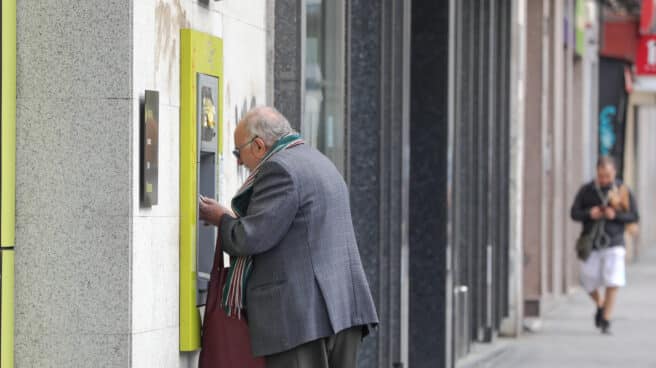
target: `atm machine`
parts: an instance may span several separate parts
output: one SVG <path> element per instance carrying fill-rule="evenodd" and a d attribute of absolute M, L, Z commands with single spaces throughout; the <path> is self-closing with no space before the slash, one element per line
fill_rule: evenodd
<path fill-rule="evenodd" d="M 198 219 L 198 201 L 200 195 L 217 199 L 218 168 L 219 156 L 222 151 L 222 76 L 223 64 L 221 39 L 208 34 L 184 28 L 181 32 L 181 68 L 180 147 L 180 351 L 193 351 L 200 348 L 200 331 L 201 327 L 200 308 L 205 305 L 216 240 L 216 227 L 203 225 Z"/>
<path fill-rule="evenodd" d="M 2 0 L 1 11 L 2 24 L 1 29 L 1 97 L 0 108 L 1 112 L 0 125 L 0 368 L 13 368 L 14 364 L 14 244 L 15 206 L 15 128 L 16 94 L 16 0 Z"/>

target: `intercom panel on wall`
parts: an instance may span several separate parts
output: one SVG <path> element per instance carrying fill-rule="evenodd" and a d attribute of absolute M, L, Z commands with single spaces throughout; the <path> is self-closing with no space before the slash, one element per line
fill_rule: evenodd
<path fill-rule="evenodd" d="M 215 243 L 217 234 L 215 226 L 205 226 L 198 220 L 198 200 L 201 195 L 217 199 L 218 189 L 218 163 L 221 152 L 223 112 L 222 79 L 223 64 L 222 51 L 223 44 L 221 38 L 185 28 L 181 33 L 181 70 L 180 163 L 180 351 L 193 351 L 200 348 L 200 333 L 201 325 L 199 308 L 206 303 L 207 290 L 213 259 Z"/>

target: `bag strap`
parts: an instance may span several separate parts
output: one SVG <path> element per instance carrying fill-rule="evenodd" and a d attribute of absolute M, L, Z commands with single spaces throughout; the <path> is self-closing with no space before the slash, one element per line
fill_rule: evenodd
<path fill-rule="evenodd" d="M 609 202 L 608 193 L 604 194 L 601 189 L 598 183 L 595 180 L 595 184 L 594 186 L 598 196 L 602 202 L 603 207 L 604 206 L 608 206 L 608 200 Z M 613 190 L 616 188 L 616 184 L 614 182 L 611 190 Z"/>
<path fill-rule="evenodd" d="M 591 232 L 593 235 L 593 243 L 597 249 L 604 249 L 610 247 L 611 240 L 609 235 L 605 231 L 605 223 L 606 221 L 602 219 L 602 220 L 595 221 L 594 225 Z"/>
<path fill-rule="evenodd" d="M 221 240 L 221 235 L 217 230 L 217 236 L 215 245 L 213 265 L 212 268 L 212 274 L 215 270 L 220 273 L 224 268 L 223 257 L 222 247 Z"/>

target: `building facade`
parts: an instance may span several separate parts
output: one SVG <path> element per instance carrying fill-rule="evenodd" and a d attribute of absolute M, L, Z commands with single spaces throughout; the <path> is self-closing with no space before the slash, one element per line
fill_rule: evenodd
<path fill-rule="evenodd" d="M 361 367 L 452 367 L 465 361 L 476 343 L 494 343 L 499 335 L 517 336 L 547 309 L 576 286 L 576 260 L 573 247 L 579 228 L 568 219 L 569 206 L 579 185 L 592 177 L 598 150 L 599 2 L 592 0 L 415 0 L 411 1 L 353 0 L 143 0 L 100 2 L 18 2 L 16 11 L 15 254 L 14 366 L 196 367 L 198 345 L 182 343 L 189 324 L 181 311 L 185 264 L 181 243 L 184 215 L 185 145 L 183 141 L 187 90 L 182 87 L 188 57 L 202 52 L 184 48 L 183 29 L 196 31 L 221 45 L 221 52 L 204 61 L 220 68 L 215 105 L 219 129 L 215 178 L 218 200 L 227 205 L 247 173 L 231 158 L 232 134 L 241 116 L 253 106 L 270 103 L 279 109 L 308 142 L 329 157 L 344 176 L 350 188 L 353 219 L 363 262 L 381 320 L 378 330 L 365 340 L 359 359 Z M 157 205 L 143 204 L 142 181 L 146 90 L 159 92 Z M 627 169 L 648 167 L 648 160 L 632 160 Z M 653 109 L 637 110 L 637 119 L 649 120 Z M 641 158 L 650 154 L 648 140 L 640 142 Z M 634 131 L 626 137 L 643 137 Z"/>
<path fill-rule="evenodd" d="M 512 82 L 517 65 L 512 56 L 517 2 L 495 1 L 480 7 L 476 1 L 423 1 L 403 2 L 353 1 L 277 1 L 275 17 L 274 104 L 289 117 L 302 134 L 320 138 L 316 145 L 341 166 L 350 186 L 355 225 L 363 260 L 381 316 L 380 331 L 365 343 L 360 360 L 363 367 L 421 367 L 450 366 L 469 352 L 472 341 L 492 342 L 511 313 L 516 322 L 507 322 L 511 335 L 519 331 L 521 307 L 518 285 L 510 292 L 511 258 L 518 260 L 517 246 L 511 246 L 511 219 L 521 220 L 516 207 L 511 210 L 511 202 L 518 204 L 517 191 L 510 192 L 510 179 L 520 161 L 511 160 L 511 153 L 517 153 L 511 142 L 511 133 L 516 134 L 511 117 L 518 90 Z M 334 90 L 330 75 L 344 75 L 345 88 L 340 90 L 346 107 L 330 106 Z M 345 143 L 339 156 L 321 145 L 323 141 Z M 321 33 L 313 29 L 317 14 L 323 15 Z M 344 64 L 332 62 L 335 55 L 346 55 Z M 317 33 L 329 36 L 316 41 Z M 316 115 L 318 126 L 310 127 Z M 319 83 L 318 75 L 327 76 Z M 330 116 L 335 110 L 340 118 Z M 345 36 L 337 42 L 331 38 Z"/>
<path fill-rule="evenodd" d="M 527 74 L 526 83 L 524 201 L 526 210 L 523 224 L 525 316 L 539 317 L 548 304 L 577 284 L 577 271 L 573 246 L 579 229 L 569 218 L 569 208 L 578 188 L 584 181 L 592 179 L 596 150 L 587 148 L 596 144 L 596 81 L 598 77 L 598 10 L 595 2 L 553 1 L 527 2 Z M 576 28 L 572 26 L 577 16 L 586 24 L 583 35 L 584 45 L 577 50 Z M 584 9 L 584 15 L 575 13 L 580 6 Z"/>

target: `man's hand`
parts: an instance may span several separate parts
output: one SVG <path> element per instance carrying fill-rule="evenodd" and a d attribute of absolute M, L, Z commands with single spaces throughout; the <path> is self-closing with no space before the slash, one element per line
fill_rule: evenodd
<path fill-rule="evenodd" d="M 609 206 L 605 208 L 604 215 L 606 219 L 611 220 L 615 219 L 616 215 L 616 211 L 611 207 Z"/>
<path fill-rule="evenodd" d="M 591 219 L 595 220 L 599 220 L 604 214 L 603 215 L 601 208 L 598 206 L 596 206 L 592 208 L 591 207 L 590 214 Z"/>
<path fill-rule="evenodd" d="M 227 214 L 234 217 L 234 216 L 230 210 L 223 206 L 213 199 L 207 197 L 201 196 L 199 203 L 199 219 L 205 222 L 206 225 L 213 225 L 218 226 L 223 216 Z"/>

